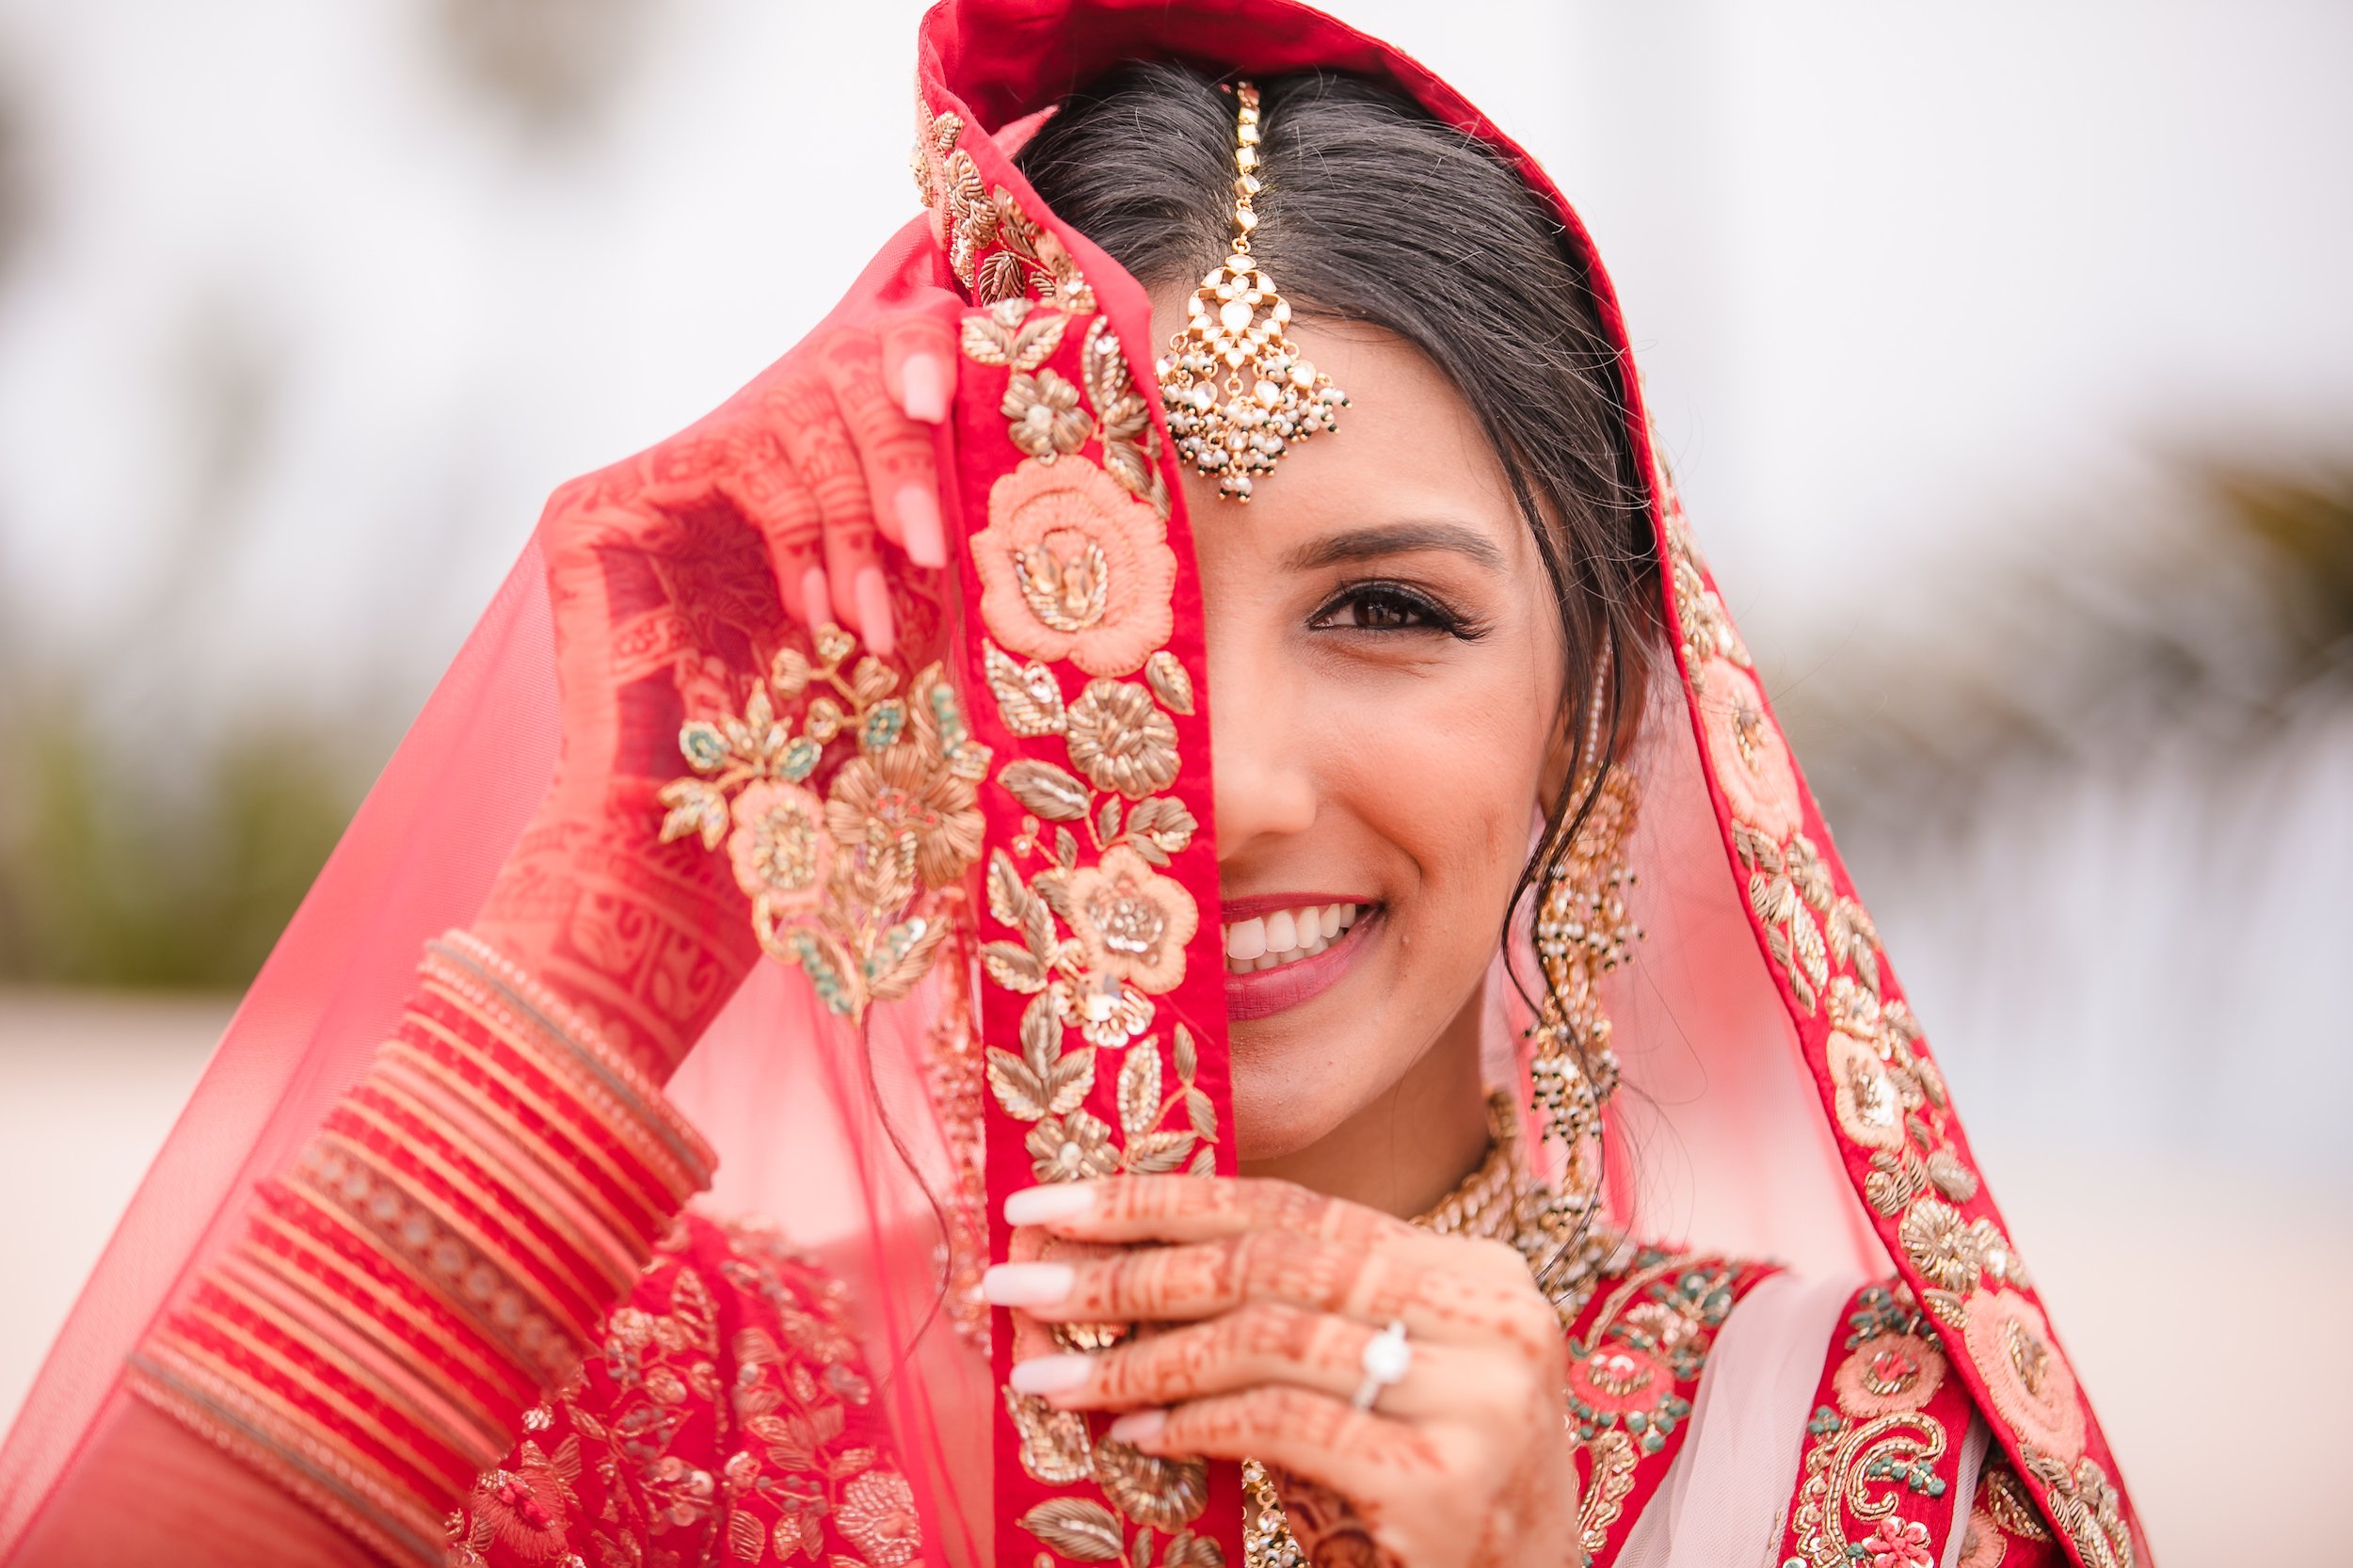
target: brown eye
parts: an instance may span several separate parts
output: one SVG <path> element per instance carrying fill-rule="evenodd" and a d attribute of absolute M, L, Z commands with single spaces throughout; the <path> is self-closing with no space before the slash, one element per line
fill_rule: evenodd
<path fill-rule="evenodd" d="M 1422 607 L 1398 593 L 1375 591 L 1357 596 L 1351 605 L 1351 623 L 1361 630 L 1396 630 L 1430 624 Z"/>

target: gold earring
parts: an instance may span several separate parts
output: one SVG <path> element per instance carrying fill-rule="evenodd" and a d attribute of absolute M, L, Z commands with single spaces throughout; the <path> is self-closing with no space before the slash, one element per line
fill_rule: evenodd
<path fill-rule="evenodd" d="M 1531 1099 L 1545 1138 L 1559 1142 L 1565 1157 L 1562 1180 L 1549 1198 L 1545 1227 L 1563 1241 L 1582 1232 L 1600 1197 L 1602 1107 L 1619 1083 L 1619 1064 L 1610 1043 L 1611 1024 L 1598 992 L 1602 977 L 1631 961 L 1642 933 L 1631 917 L 1625 896 L 1637 882 L 1625 858 L 1625 845 L 1638 817 L 1637 787 L 1631 775 L 1608 760 L 1599 729 L 1612 663 L 1606 644 L 1589 707 L 1580 757 L 1587 765 L 1576 795 L 1590 797 L 1590 806 L 1575 827 L 1564 851 L 1552 856 L 1532 926 L 1533 947 L 1545 985 L 1530 1066 Z"/>

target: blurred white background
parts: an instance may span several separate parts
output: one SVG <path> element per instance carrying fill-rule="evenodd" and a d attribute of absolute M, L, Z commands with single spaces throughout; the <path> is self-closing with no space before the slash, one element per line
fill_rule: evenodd
<path fill-rule="evenodd" d="M 2344 1002 L 2353 825 L 2353 10 L 2333 0 L 1997 0 L 1974 6 L 1356 0 L 1339 12 L 1417 53 L 1545 159 L 1610 259 L 1691 508 L 2090 1386 L 2166 1561 L 2353 1560 L 2325 1490 L 2286 1480 L 2329 1451 L 2353 1377 L 2254 1297 L 2284 1288 L 2325 1319 L 2353 1288 L 2353 1156 L 2335 1121 L 2353 1088 Z M 91 1260 L 277 920 L 562 480 L 648 443 L 714 404 L 808 328 L 915 200 L 904 170 L 915 4 L 732 0 L 211 0 L 0 1 L 0 1420 L 14 1405 Z M 2212 1360 L 2279 1356 L 2261 1411 Z"/>

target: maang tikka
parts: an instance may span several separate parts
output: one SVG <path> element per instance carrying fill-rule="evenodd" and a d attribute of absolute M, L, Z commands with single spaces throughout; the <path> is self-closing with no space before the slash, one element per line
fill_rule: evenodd
<path fill-rule="evenodd" d="M 1238 102 L 1234 226 L 1230 253 L 1188 302 L 1188 326 L 1170 339 L 1170 354 L 1158 360 L 1157 373 L 1176 452 L 1202 474 L 1219 476 L 1219 496 L 1248 503 L 1257 477 L 1270 475 L 1289 443 L 1336 427 L 1336 413 L 1349 400 L 1286 336 L 1292 308 L 1252 257 L 1250 236 L 1257 222 L 1252 201 L 1264 187 L 1258 175 L 1259 94 L 1246 80 L 1233 88 Z"/>

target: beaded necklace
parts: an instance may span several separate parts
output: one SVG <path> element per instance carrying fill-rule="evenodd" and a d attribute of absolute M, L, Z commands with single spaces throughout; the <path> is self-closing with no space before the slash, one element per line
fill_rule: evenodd
<path fill-rule="evenodd" d="M 1598 1277 L 1623 1245 L 1623 1237 L 1595 1224 L 1580 1228 L 1577 1217 L 1588 1205 L 1567 1205 L 1531 1172 L 1522 1144 L 1519 1117 L 1512 1095 L 1498 1092 L 1489 1099 L 1490 1145 L 1484 1160 L 1451 1192 L 1411 1223 L 1436 1233 L 1510 1241 L 1518 1249 L 1554 1304 L 1565 1329 L 1584 1307 Z M 1266 1468 L 1257 1460 L 1243 1460 L 1241 1470 L 1245 1493 L 1244 1568 L 1312 1568 L 1291 1530 L 1278 1490 Z"/>

